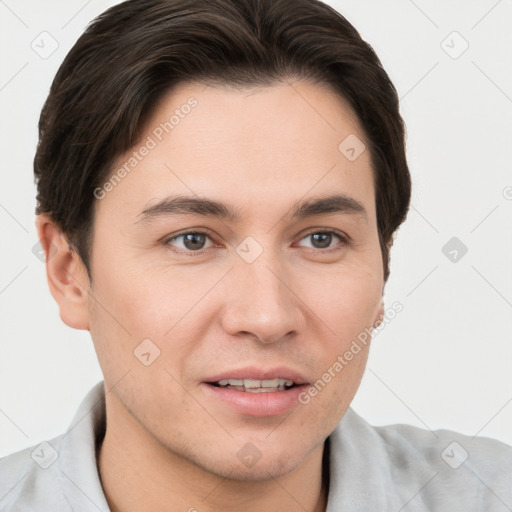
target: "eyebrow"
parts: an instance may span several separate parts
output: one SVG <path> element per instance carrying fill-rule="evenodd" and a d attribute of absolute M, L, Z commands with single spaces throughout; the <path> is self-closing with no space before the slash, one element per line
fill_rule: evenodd
<path fill-rule="evenodd" d="M 137 222 L 147 222 L 159 218 L 174 215 L 198 215 L 223 219 L 234 223 L 239 222 L 242 216 L 241 210 L 211 199 L 194 196 L 175 195 L 166 198 L 155 204 L 144 209 L 137 217 Z M 359 215 L 367 221 L 367 212 L 363 205 L 358 201 L 348 196 L 341 194 L 337 194 L 297 201 L 285 216 L 294 219 L 301 219 L 328 214 L 344 214 Z"/>

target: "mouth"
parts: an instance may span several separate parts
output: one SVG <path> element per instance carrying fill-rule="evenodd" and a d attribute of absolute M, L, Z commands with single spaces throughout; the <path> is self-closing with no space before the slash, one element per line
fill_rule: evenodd
<path fill-rule="evenodd" d="M 218 381 L 206 383 L 212 386 L 224 389 L 232 389 L 237 391 L 253 393 L 259 393 L 280 392 L 290 390 L 298 385 L 291 380 L 280 378 L 275 378 L 273 379 L 258 380 L 256 379 L 223 379 Z"/>
<path fill-rule="evenodd" d="M 264 369 L 252 367 L 229 371 L 209 377 L 202 382 L 202 388 L 207 397 L 219 406 L 241 414 L 256 417 L 268 417 L 288 413 L 299 404 L 298 396 L 309 386 L 307 380 L 298 372 L 282 366 L 271 369 Z"/>

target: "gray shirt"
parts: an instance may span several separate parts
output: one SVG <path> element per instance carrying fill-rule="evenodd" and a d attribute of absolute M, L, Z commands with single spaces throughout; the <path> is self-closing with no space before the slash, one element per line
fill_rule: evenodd
<path fill-rule="evenodd" d="M 472 438 L 449 430 L 431 431 L 408 425 L 371 426 L 350 407 L 329 438 L 329 459 L 330 481 L 327 512 L 428 511 L 458 511 L 512 512 L 512 447 L 493 439 L 481 437 Z M 0 511 L 49 512 L 109 511 L 97 471 L 97 449 L 105 430 L 105 407 L 103 383 L 99 382 L 85 397 L 66 433 L 51 440 L 0 459 Z"/>

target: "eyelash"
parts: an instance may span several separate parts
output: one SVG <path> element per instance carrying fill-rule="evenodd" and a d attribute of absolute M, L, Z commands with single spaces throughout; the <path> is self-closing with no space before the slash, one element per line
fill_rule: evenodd
<path fill-rule="evenodd" d="M 322 230 L 316 229 L 306 233 L 301 237 L 301 241 L 305 238 L 314 234 L 328 234 L 333 235 L 339 238 L 340 242 L 337 246 L 325 249 L 313 248 L 309 248 L 316 253 L 330 253 L 339 250 L 349 244 L 349 237 L 341 232 L 330 229 Z M 163 245 L 170 247 L 172 241 L 190 234 L 205 235 L 213 241 L 212 235 L 206 231 L 190 230 L 167 238 L 163 240 Z M 192 250 L 174 250 L 179 254 L 183 254 L 192 256 L 204 254 L 209 248 L 194 251 Z"/>

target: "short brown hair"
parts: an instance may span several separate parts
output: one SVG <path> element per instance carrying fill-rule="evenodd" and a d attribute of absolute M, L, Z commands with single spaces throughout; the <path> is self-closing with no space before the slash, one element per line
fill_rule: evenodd
<path fill-rule="evenodd" d="M 178 84 L 189 81 L 200 81 L 247 86 L 269 85 L 285 77 L 303 78 L 326 84 L 348 102 L 364 128 L 374 169 L 377 219 L 385 282 L 389 275 L 389 252 L 395 231 L 406 218 L 411 194 L 411 183 L 405 152 L 405 127 L 400 114 L 397 92 L 372 48 L 340 13 L 318 0 L 128 0 L 109 9 L 92 21 L 65 58 L 54 79 L 39 121 L 39 141 L 34 160 L 34 172 L 38 190 L 36 214 L 48 213 L 68 237 L 71 247 L 80 255 L 91 280 L 90 251 L 93 232 L 95 197 L 93 191 L 107 179 L 117 158 L 136 144 L 149 114 L 160 98 Z"/>

